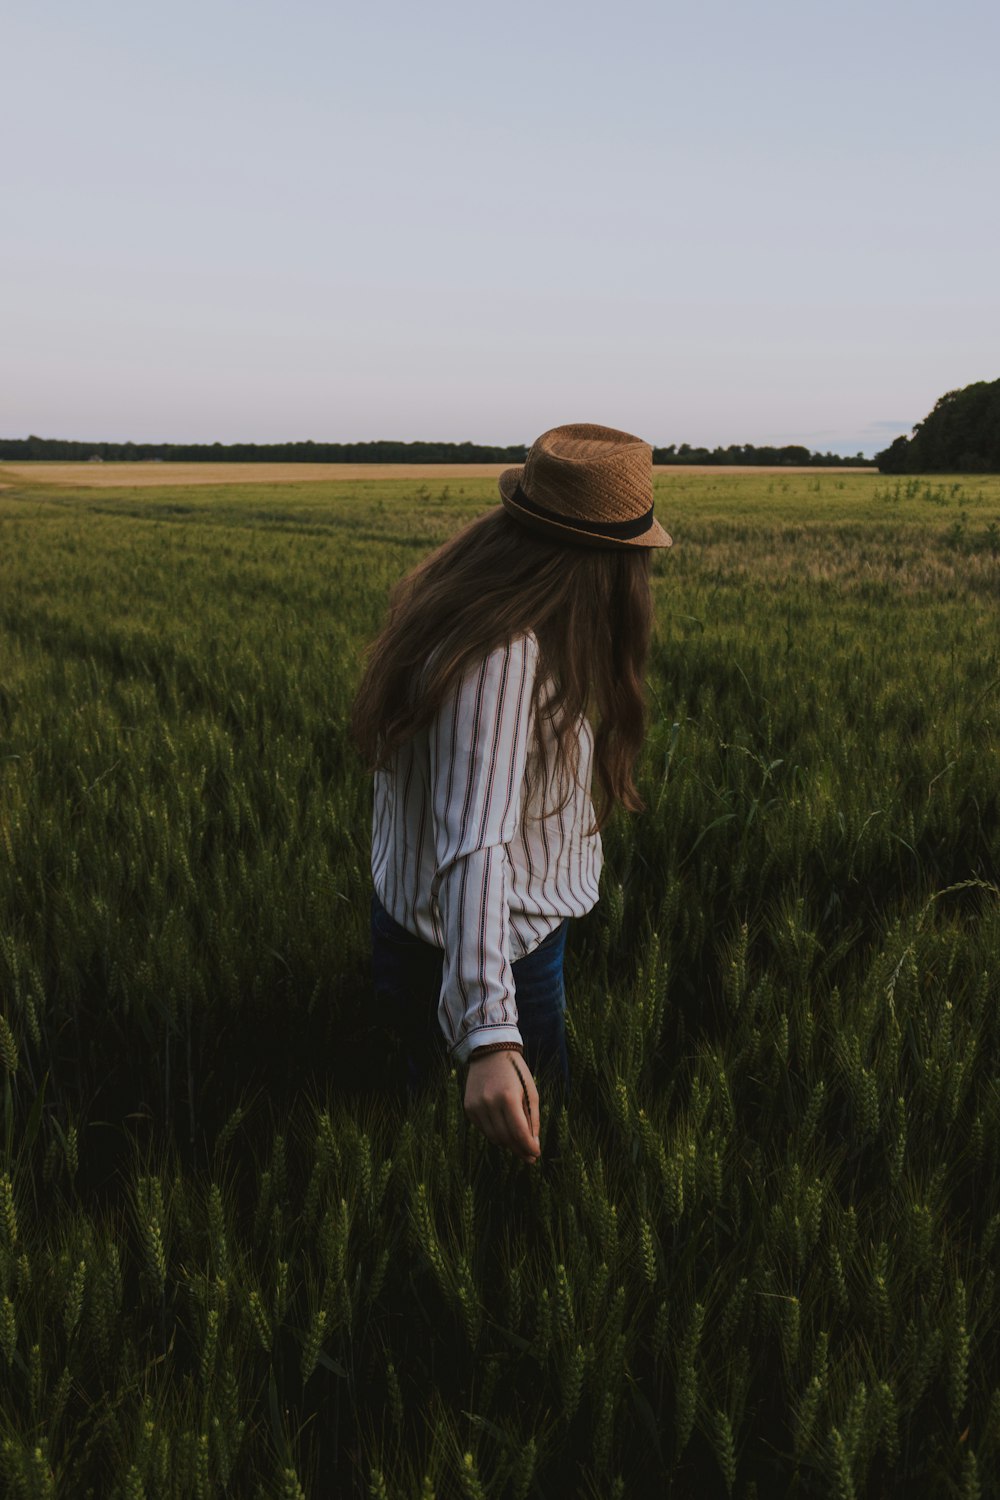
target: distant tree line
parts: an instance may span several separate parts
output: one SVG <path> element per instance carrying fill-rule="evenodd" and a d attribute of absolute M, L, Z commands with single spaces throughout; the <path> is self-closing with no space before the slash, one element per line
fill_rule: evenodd
<path fill-rule="evenodd" d="M 524 463 L 527 450 L 525 445 L 494 446 L 471 443 L 403 442 L 384 440 L 357 443 L 295 442 L 267 444 L 243 443 L 230 444 L 124 443 L 47 439 L 32 435 L 25 439 L 0 439 L 0 459 L 15 460 L 39 459 L 224 462 L 423 463 Z M 654 464 L 743 465 L 783 465 L 829 467 L 874 464 L 859 452 L 855 457 L 815 453 L 800 445 L 769 446 L 739 445 L 711 449 L 684 444 L 653 448 Z"/>
<path fill-rule="evenodd" d="M 882 473 L 973 472 L 1000 472 L 1000 378 L 991 382 L 979 381 L 949 392 L 940 397 L 927 417 L 913 427 L 911 437 L 901 436 L 874 457 Z"/>
<path fill-rule="evenodd" d="M 678 446 L 653 447 L 653 462 L 658 465 L 677 464 L 717 465 L 806 466 L 825 467 L 869 465 L 875 461 L 866 459 L 860 450 L 855 456 L 842 456 L 830 452 L 820 454 L 800 445 L 766 446 L 732 444 L 726 447 L 717 446 L 711 450 L 682 443 Z"/>
<path fill-rule="evenodd" d="M 505 462 L 523 462 L 527 451 L 523 445 L 503 447 L 470 443 L 404 442 L 386 440 L 352 443 L 302 441 L 267 444 L 93 442 L 42 438 L 33 435 L 25 439 L 0 439 L 0 458 L 85 460 L 93 457 L 109 460 L 149 460 L 209 462 L 320 462 L 324 463 Z"/>

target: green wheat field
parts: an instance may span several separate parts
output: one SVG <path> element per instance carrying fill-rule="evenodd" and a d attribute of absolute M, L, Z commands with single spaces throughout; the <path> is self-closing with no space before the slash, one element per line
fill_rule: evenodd
<path fill-rule="evenodd" d="M 573 1095 L 567 1109 L 543 1107 L 541 1163 L 521 1164 L 464 1120 L 458 1074 L 447 1070 L 414 1105 L 370 988 L 370 786 L 344 730 L 363 645 L 379 625 L 390 585 L 434 545 L 498 498 L 491 478 L 61 489 L 38 475 L 0 474 L 0 1223 L 0 1492 L 9 1497 L 549 1500 L 991 1497 L 1000 1478 L 1000 476 L 890 478 L 873 473 L 656 474 L 657 511 L 676 540 L 653 564 L 658 620 L 649 673 L 651 725 L 638 783 L 649 808 L 606 829 L 602 901 L 570 931 L 566 968 Z"/>

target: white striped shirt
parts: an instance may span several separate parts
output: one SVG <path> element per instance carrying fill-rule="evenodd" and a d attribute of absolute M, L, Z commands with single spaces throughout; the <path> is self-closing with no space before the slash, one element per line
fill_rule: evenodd
<path fill-rule="evenodd" d="M 375 773 L 371 867 L 375 890 L 384 907 L 404 927 L 445 952 L 438 1016 L 452 1061 L 464 1062 L 476 1046 L 500 1040 L 521 1041 L 511 964 L 533 950 L 564 918 L 583 916 L 597 903 L 603 855 L 600 833 L 587 836 L 594 819 L 590 792 L 594 735 L 585 715 L 579 719 L 580 762 L 572 799 L 561 813 L 540 816 L 559 802 L 552 725 L 543 714 L 543 757 L 540 763 L 534 747 L 532 697 L 539 647 L 530 630 L 495 648 L 461 677 L 430 724 L 397 749 L 388 768 Z M 536 783 L 529 803 L 523 781 L 530 760 Z"/>

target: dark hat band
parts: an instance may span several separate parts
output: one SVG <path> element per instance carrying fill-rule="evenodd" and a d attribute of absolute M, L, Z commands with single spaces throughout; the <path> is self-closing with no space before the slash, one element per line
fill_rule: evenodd
<path fill-rule="evenodd" d="M 572 529 L 611 539 L 629 539 L 640 535 L 650 529 L 653 519 L 653 506 L 640 516 L 620 522 L 581 519 L 553 511 L 541 505 L 526 494 L 519 482 L 511 497 L 520 507 L 541 518 L 553 521 Z"/>

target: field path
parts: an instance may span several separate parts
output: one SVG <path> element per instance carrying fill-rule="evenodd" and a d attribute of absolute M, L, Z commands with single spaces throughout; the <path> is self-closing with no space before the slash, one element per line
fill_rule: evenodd
<path fill-rule="evenodd" d="M 1 479 L 15 477 L 59 485 L 100 488 L 240 484 L 273 484 L 309 481 L 408 480 L 431 479 L 448 481 L 469 478 L 495 478 L 512 465 L 505 463 L 210 463 L 146 461 L 70 462 L 41 460 L 0 464 L 0 488 L 6 487 Z M 742 466 L 656 465 L 655 473 L 794 473 L 833 472 L 808 466 Z M 836 472 L 878 472 L 862 467 L 842 466 Z"/>

